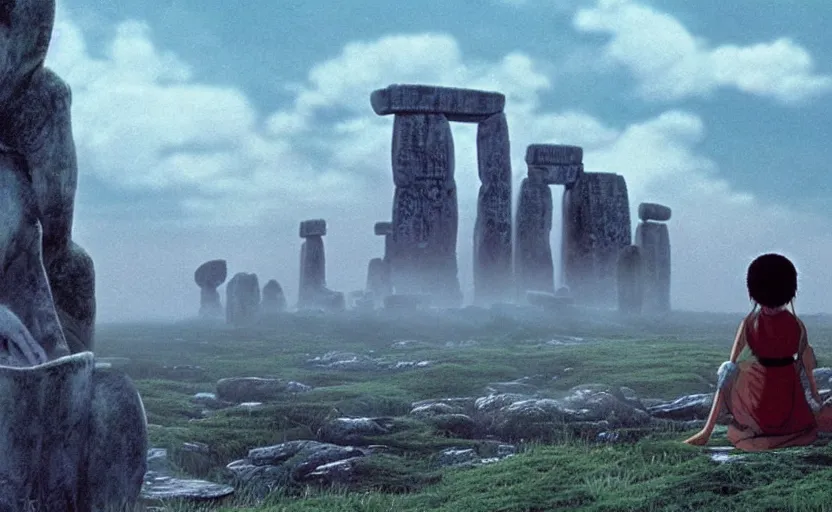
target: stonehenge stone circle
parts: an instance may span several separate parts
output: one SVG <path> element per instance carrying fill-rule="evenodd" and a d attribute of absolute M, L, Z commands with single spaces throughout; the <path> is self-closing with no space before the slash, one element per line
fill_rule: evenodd
<path fill-rule="evenodd" d="M 219 293 L 216 289 L 227 279 L 227 264 L 226 260 L 219 259 L 208 261 L 199 266 L 194 273 L 194 279 L 201 292 L 201 296 L 199 314 L 200 318 L 221 318 L 223 314 L 223 310 Z"/>
<path fill-rule="evenodd" d="M 56 312 L 69 350 L 74 353 L 92 349 L 94 342 L 95 294 L 93 262 L 87 253 L 72 241 L 72 227 L 77 179 L 77 163 L 71 123 L 71 93 L 68 85 L 44 64 L 54 22 L 55 0 L 18 0 L 14 2 L 3 2 L 0 11 L 4 30 L 0 31 L 0 144 L 22 155 L 35 197 L 42 234 L 42 257 Z M 32 335 L 41 343 L 54 345 L 54 341 L 39 338 L 39 334 Z M 45 347 L 48 353 L 55 347 Z"/>
<path fill-rule="evenodd" d="M 454 146 L 449 122 L 479 122 L 477 139 L 479 176 L 481 183 L 474 237 L 474 276 L 475 302 L 500 301 L 509 294 L 512 286 L 511 251 L 511 177 L 508 130 L 503 112 L 505 95 L 491 92 L 423 85 L 393 85 L 371 93 L 371 106 L 377 115 L 394 115 L 392 162 L 395 189 L 392 220 L 393 227 L 388 257 L 393 288 L 397 294 L 431 294 L 437 306 L 458 307 L 462 301 L 456 255 L 458 216 L 456 186 L 454 178 Z"/>
<path fill-rule="evenodd" d="M 620 250 L 632 242 L 628 192 L 624 177 L 613 173 L 584 173 L 573 184 L 566 187 L 563 197 L 563 222 L 561 252 L 561 282 L 569 286 L 577 303 L 611 307 L 616 306 L 617 263 Z"/>
<path fill-rule="evenodd" d="M 636 229 L 635 238 L 635 243 L 639 248 L 642 255 L 644 274 L 644 306 L 647 311 L 661 313 L 670 311 L 671 307 L 670 296 L 671 258 L 668 226 L 663 223 L 647 220 L 639 223 Z M 659 210 L 668 213 L 664 216 L 669 218 L 670 208 L 662 207 L 667 210 Z M 643 211 L 640 204 L 639 212 Z"/>
<path fill-rule="evenodd" d="M 309 309 L 342 310 L 347 306 L 343 293 L 329 290 L 326 284 L 326 264 L 325 251 L 322 237 L 326 234 L 326 223 L 324 219 L 314 219 L 301 222 L 299 230 L 300 237 L 305 239 L 301 247 L 298 309 Z"/>
<path fill-rule="evenodd" d="M 265 284 L 262 290 L 262 294 L 261 309 L 262 313 L 268 314 L 281 313 L 286 311 L 287 307 L 287 301 L 281 285 L 276 280 L 272 279 Z"/>
<path fill-rule="evenodd" d="M 554 293 L 554 268 L 550 240 L 553 206 L 552 192 L 547 184 L 543 182 L 542 172 L 537 169 L 529 168 L 527 177 L 523 179 L 520 187 L 516 217 L 514 262 L 518 293 L 518 298 L 526 297 L 526 292 L 534 291 Z"/>
<path fill-rule="evenodd" d="M 261 293 L 257 275 L 253 273 L 243 273 L 241 272 L 234 275 L 226 286 L 226 323 L 238 326 L 248 324 L 255 320 L 259 312 L 261 297 Z"/>
<path fill-rule="evenodd" d="M 634 245 L 630 245 L 621 249 L 618 259 L 617 270 L 618 311 L 622 313 L 631 314 L 639 314 L 642 312 L 644 296 L 644 275 L 641 255 L 639 247 Z"/>
<path fill-rule="evenodd" d="M 638 216 L 641 221 L 655 221 L 664 222 L 670 220 L 672 211 L 670 207 L 654 203 L 640 203 L 638 209 Z"/>

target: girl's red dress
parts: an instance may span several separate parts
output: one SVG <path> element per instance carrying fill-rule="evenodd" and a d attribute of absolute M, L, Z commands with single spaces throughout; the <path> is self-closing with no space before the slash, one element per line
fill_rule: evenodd
<path fill-rule="evenodd" d="M 746 318 L 744 332 L 747 344 L 754 357 L 738 363 L 739 371 L 726 388 L 726 405 L 733 418 L 728 428 L 727 437 L 736 447 L 744 450 L 755 451 L 810 444 L 817 438 L 819 418 L 822 423 L 828 423 L 829 408 L 824 407 L 819 416 L 811 409 L 807 397 L 807 393 L 801 380 L 799 359 L 807 345 L 805 327 L 789 310 L 782 310 L 772 314 L 757 311 Z M 796 358 L 790 363 L 786 358 Z"/>

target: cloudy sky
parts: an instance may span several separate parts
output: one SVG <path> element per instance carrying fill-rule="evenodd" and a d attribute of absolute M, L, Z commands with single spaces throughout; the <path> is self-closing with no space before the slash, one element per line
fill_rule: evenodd
<path fill-rule="evenodd" d="M 762 10 L 757 0 L 590 0 L 351 1 L 298 0 L 229 2 L 218 0 L 58 0 L 58 18 L 47 63 L 73 87 L 73 124 L 80 166 L 74 236 L 96 260 L 99 322 L 181 318 L 195 314 L 200 297 L 192 272 L 205 259 L 226 258 L 231 272 L 256 272 L 262 283 L 276 277 L 293 303 L 297 296 L 301 219 L 325 217 L 329 287 L 346 292 L 364 287 L 368 259 L 382 255 L 383 241 L 373 235 L 373 222 L 390 218 L 393 188 L 390 161 L 392 118 L 375 116 L 369 105 L 370 92 L 393 83 L 421 83 L 501 91 L 506 95 L 515 184 L 525 175 L 524 150 L 530 142 L 583 145 L 586 170 L 620 172 L 627 180 L 633 209 L 644 200 L 672 206 L 673 304 L 679 309 L 745 311 L 744 271 L 752 258 L 763 251 L 781 251 L 793 258 L 800 273 L 799 312 L 832 312 L 832 180 L 829 176 L 832 104 L 832 34 L 822 21 L 832 18 L 832 2 L 772 2 Z M 474 126 L 454 124 L 460 208 L 459 257 L 462 288 L 471 298 L 471 241 L 477 191 Z M 555 189 L 555 226 L 560 226 L 560 190 Z M 556 227 L 551 242 L 559 248 L 560 236 Z"/>

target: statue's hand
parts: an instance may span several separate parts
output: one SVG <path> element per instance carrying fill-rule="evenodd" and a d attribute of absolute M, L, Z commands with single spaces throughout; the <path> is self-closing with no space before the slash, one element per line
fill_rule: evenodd
<path fill-rule="evenodd" d="M 49 360 L 44 350 L 34 339 L 26 327 L 14 313 L 4 306 L 0 304 L 0 365 L 7 366 L 23 367 L 34 366 L 45 363 Z"/>

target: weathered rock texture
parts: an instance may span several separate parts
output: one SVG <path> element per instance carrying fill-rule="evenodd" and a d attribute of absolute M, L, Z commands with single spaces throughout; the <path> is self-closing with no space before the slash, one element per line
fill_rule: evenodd
<path fill-rule="evenodd" d="M 272 279 L 265 284 L 262 291 L 261 312 L 268 314 L 281 313 L 286 311 L 287 307 L 287 301 L 281 285 L 276 280 Z"/>
<path fill-rule="evenodd" d="M 614 306 L 616 302 L 617 261 L 620 250 L 632 243 L 629 204 L 626 182 L 622 176 L 612 173 L 583 173 L 575 183 L 565 189 L 563 199 L 563 213 L 561 281 L 568 286 L 577 302 L 602 306 Z"/>
<path fill-rule="evenodd" d="M 301 222 L 299 230 L 300 237 L 305 239 L 301 247 L 298 309 L 344 310 L 346 305 L 343 293 L 329 290 L 326 285 L 326 263 L 324 246 L 322 237 L 326 234 L 326 224 L 324 219 L 314 219 Z"/>
<path fill-rule="evenodd" d="M 517 282 L 519 297 L 525 297 L 526 291 L 554 292 L 554 271 L 550 240 L 553 205 L 552 193 L 548 185 L 544 183 L 540 172 L 529 169 L 529 176 L 523 179 L 520 188 L 516 217 L 515 254 L 515 277 Z"/>
<path fill-rule="evenodd" d="M 227 264 L 225 260 L 219 259 L 205 262 L 197 268 L 194 274 L 194 279 L 201 292 L 201 296 L 199 316 L 203 318 L 222 318 L 223 311 L 217 287 L 224 283 L 227 277 Z"/>
<path fill-rule="evenodd" d="M 93 262 L 87 253 L 71 240 L 71 233 L 77 177 L 77 164 L 71 124 L 71 96 L 69 87 L 53 72 L 43 66 L 51 36 L 55 12 L 55 0 L 19 0 L 15 2 L 2 2 L 0 6 L 0 144 L 9 147 L 23 156 L 34 195 L 42 231 L 42 259 L 51 289 L 52 298 L 69 351 L 76 352 L 92 349 L 94 336 L 95 298 Z M 53 342 L 33 334 L 49 353 Z"/>
<path fill-rule="evenodd" d="M 650 221 L 643 221 L 636 227 L 635 242 L 639 248 L 642 255 L 644 278 L 644 306 L 646 311 L 663 313 L 669 311 L 671 307 L 670 298 L 671 255 L 668 228 L 666 224 Z"/>
<path fill-rule="evenodd" d="M 582 161 L 583 152 L 582 148 L 575 146 L 548 144 L 532 144 L 527 147 L 525 160 L 529 168 L 529 172 L 539 174 L 542 181 L 548 185 L 563 185 L 569 187 L 575 184 L 584 172 Z"/>
<path fill-rule="evenodd" d="M 644 277 L 641 254 L 638 246 L 631 245 L 622 249 L 619 253 L 617 275 L 618 305 L 618 310 L 623 313 L 628 314 L 638 314 L 642 312 L 644 295 Z"/>
<path fill-rule="evenodd" d="M 123 373 L 95 369 L 93 353 L 85 352 L 28 368 L 0 367 L 0 451 L 0 511 L 51 510 L 86 512 L 123 509 L 136 503 L 146 468 L 147 435 L 144 408 L 133 384 Z"/>
<path fill-rule="evenodd" d="M 236 325 L 245 325 L 255 320 L 260 310 L 261 293 L 257 275 L 253 273 L 237 273 L 231 279 L 226 286 L 226 323 Z"/>
<path fill-rule="evenodd" d="M 371 94 L 371 105 L 378 115 L 395 114 L 392 147 L 392 162 L 395 191 L 393 208 L 391 241 L 387 254 L 393 288 L 397 294 L 432 294 L 436 305 L 453 307 L 461 304 L 456 254 L 458 219 L 457 197 L 454 176 L 454 146 L 449 121 L 478 122 L 478 154 L 481 185 L 474 237 L 474 271 L 475 301 L 486 302 L 503 299 L 511 290 L 511 177 L 508 130 L 503 113 L 505 97 L 500 93 L 419 85 L 392 85 Z"/>

